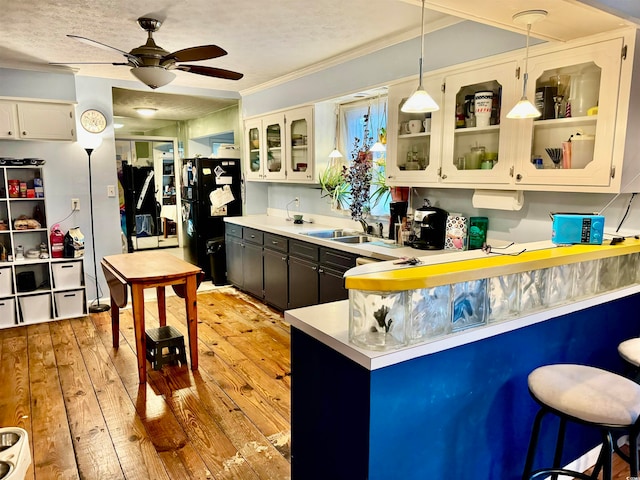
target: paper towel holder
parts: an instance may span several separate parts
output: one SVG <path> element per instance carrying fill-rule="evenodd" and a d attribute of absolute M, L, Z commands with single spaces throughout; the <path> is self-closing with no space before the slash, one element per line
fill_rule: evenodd
<path fill-rule="evenodd" d="M 503 210 L 518 211 L 522 209 L 524 202 L 524 191 L 498 190 L 474 190 L 472 198 L 472 204 L 474 208 L 479 208 Z"/>

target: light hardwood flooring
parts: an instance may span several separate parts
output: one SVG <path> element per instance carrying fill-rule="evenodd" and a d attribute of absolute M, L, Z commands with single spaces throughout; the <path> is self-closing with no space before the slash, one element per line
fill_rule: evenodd
<path fill-rule="evenodd" d="M 109 312 L 76 319 L 0 330 L 0 426 L 18 426 L 28 430 L 33 461 L 26 476 L 28 480 L 72 479 L 102 480 L 109 479 L 268 479 L 281 480 L 290 478 L 290 384 L 289 329 L 279 313 L 228 286 L 198 294 L 199 334 L 199 371 L 193 372 L 187 367 L 165 367 L 158 372 L 148 368 L 148 383 L 138 384 L 131 309 L 121 310 L 121 337 L 119 349 L 112 348 Z M 186 338 L 183 299 L 167 296 L 167 323 L 179 329 Z M 147 328 L 157 325 L 157 303 L 146 301 Z M 627 479 L 627 464 L 616 458 L 614 480 Z"/>
<path fill-rule="evenodd" d="M 285 479 L 289 478 L 290 388 L 289 331 L 280 314 L 229 287 L 198 294 L 199 336 L 199 371 L 193 372 L 187 367 L 165 367 L 159 371 L 148 370 L 148 383 L 138 385 L 131 310 L 121 310 L 121 341 L 118 349 L 112 348 L 109 313 L 93 314 L 89 317 L 0 330 L 0 426 L 20 426 L 29 432 L 33 461 L 26 478 L 30 480 L 69 479 Z M 183 299 L 167 296 L 167 323 L 179 329 L 186 338 Z M 157 325 L 156 302 L 146 302 L 147 327 Z"/>

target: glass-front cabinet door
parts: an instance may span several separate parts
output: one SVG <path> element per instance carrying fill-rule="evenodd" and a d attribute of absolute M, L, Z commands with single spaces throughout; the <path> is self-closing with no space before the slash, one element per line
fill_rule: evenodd
<path fill-rule="evenodd" d="M 286 148 L 285 157 L 287 161 L 286 169 L 287 173 L 287 180 L 303 182 L 307 181 L 312 182 L 314 177 L 313 140 L 313 107 L 309 106 L 287 111 L 285 117 L 287 129 L 285 137 L 286 141 Z"/>
<path fill-rule="evenodd" d="M 523 120 L 522 142 L 515 177 L 516 184 L 528 185 L 609 186 L 612 176 L 612 163 L 621 59 L 622 39 L 615 39 L 559 52 L 529 58 L 529 83 L 527 97 L 535 102 L 542 115 L 538 120 Z"/>
<path fill-rule="evenodd" d="M 388 94 L 389 131 L 387 133 L 387 155 L 386 166 L 387 184 L 399 186 L 407 185 L 416 186 L 437 183 L 439 179 L 438 172 L 440 165 L 442 97 L 441 91 L 442 79 L 438 78 L 424 78 L 423 86 L 441 108 L 437 111 L 430 113 L 405 113 L 400 110 L 406 100 L 415 90 L 417 86 L 417 79 L 390 86 Z"/>
<path fill-rule="evenodd" d="M 285 173 L 285 148 L 284 143 L 285 123 L 283 114 L 276 114 L 263 117 L 262 122 L 264 131 L 266 162 L 263 166 L 264 172 L 264 178 L 268 180 L 283 180 L 286 178 Z"/>
<path fill-rule="evenodd" d="M 245 167 L 245 177 L 248 179 L 262 179 L 263 175 L 262 160 L 264 156 L 262 152 L 263 141 L 262 126 L 262 122 L 259 120 L 247 120 L 245 124 L 245 150 L 246 154 Z"/>
<path fill-rule="evenodd" d="M 446 78 L 443 118 L 443 139 L 441 180 L 446 183 L 470 183 L 481 189 L 483 184 L 495 184 L 510 183 L 516 151 L 515 125 L 513 120 L 507 120 L 505 116 L 518 99 L 516 92 L 517 84 L 515 75 L 517 66 L 515 61 L 475 69 L 451 75 Z"/>

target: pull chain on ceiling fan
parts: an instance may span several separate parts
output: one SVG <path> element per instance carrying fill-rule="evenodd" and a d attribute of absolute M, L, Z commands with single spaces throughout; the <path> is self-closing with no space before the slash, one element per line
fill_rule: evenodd
<path fill-rule="evenodd" d="M 152 89 L 158 88 L 171 82 L 176 76 L 172 70 L 179 70 L 200 75 L 221 78 L 231 80 L 238 80 L 242 78 L 243 74 L 225 69 L 196 65 L 179 64 L 178 62 L 189 62 L 213 59 L 226 55 L 226 51 L 217 45 L 204 45 L 187 48 L 170 53 L 157 45 L 152 34 L 159 29 L 162 23 L 160 20 L 141 16 L 137 21 L 140 27 L 149 33 L 146 43 L 128 52 L 116 48 L 91 39 L 75 35 L 67 35 L 68 37 L 96 47 L 122 54 L 126 58 L 126 62 L 79 62 L 71 63 L 67 62 L 49 63 L 53 65 L 91 64 L 109 64 L 117 66 L 130 66 L 133 75 Z"/>

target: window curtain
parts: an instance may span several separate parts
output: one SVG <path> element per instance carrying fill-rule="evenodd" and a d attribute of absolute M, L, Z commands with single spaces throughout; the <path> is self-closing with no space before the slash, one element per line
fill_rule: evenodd
<path fill-rule="evenodd" d="M 340 150 L 344 154 L 347 167 L 351 164 L 356 147 L 354 139 L 359 138 L 358 146 L 362 147 L 364 143 L 364 126 L 365 116 L 370 108 L 368 147 L 371 147 L 378 139 L 379 130 L 386 127 L 386 115 L 387 96 L 374 98 L 340 105 Z M 370 191 L 370 197 L 378 186 L 374 184 L 376 178 L 385 178 L 386 152 L 373 152 L 372 173 L 373 180 Z M 370 215 L 375 216 L 389 215 L 389 207 L 390 195 L 386 195 L 375 204 L 370 204 Z"/>

